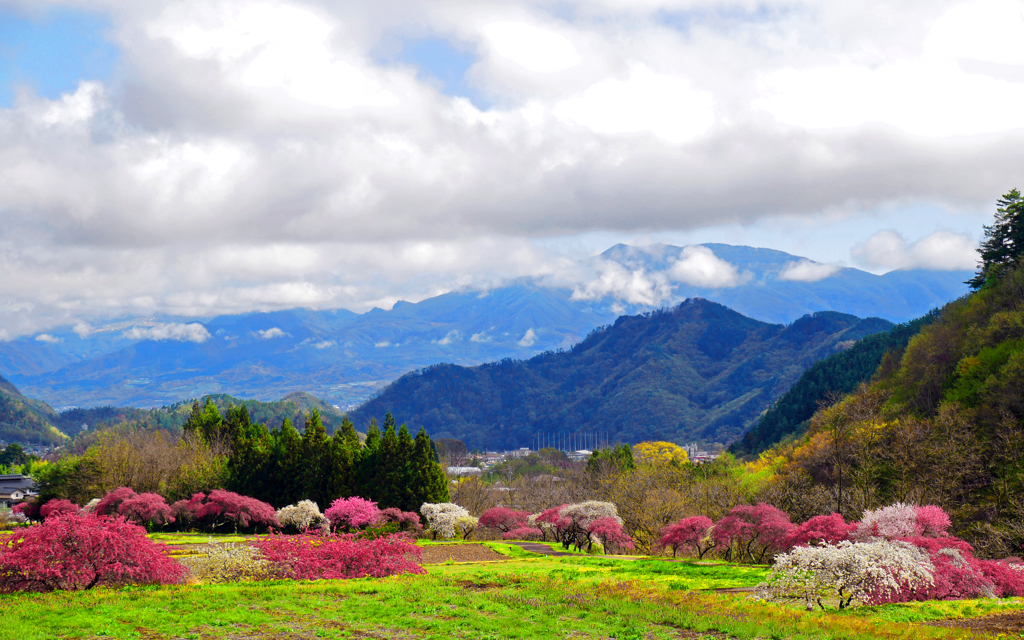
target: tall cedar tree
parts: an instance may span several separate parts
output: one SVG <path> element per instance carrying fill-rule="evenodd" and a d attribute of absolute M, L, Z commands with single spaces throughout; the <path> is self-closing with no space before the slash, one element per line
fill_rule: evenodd
<path fill-rule="evenodd" d="M 1024 252 L 1024 198 L 1017 189 L 1013 189 L 997 201 L 997 210 L 993 225 L 983 227 L 985 238 L 978 250 L 981 259 L 977 274 L 966 283 L 976 290 L 999 279 L 1009 269 L 1013 267 Z"/>
<path fill-rule="evenodd" d="M 336 496 L 332 496 L 332 481 L 336 473 L 332 444 L 321 421 L 319 412 L 315 407 L 307 417 L 302 440 L 302 483 L 304 491 L 304 497 L 313 501 L 320 505 L 328 505 Z"/>
<path fill-rule="evenodd" d="M 380 458 L 381 436 L 376 420 L 372 418 L 367 428 L 367 434 L 361 456 L 360 456 L 357 474 L 357 493 L 360 497 L 369 498 L 377 491 L 377 481 Z"/>
<path fill-rule="evenodd" d="M 413 480 L 411 484 L 416 492 L 411 501 L 412 506 L 407 510 L 417 511 L 422 503 L 444 503 L 450 500 L 448 481 L 444 472 L 437 460 L 435 452 L 425 429 L 421 427 L 415 439 L 413 458 L 411 463 Z"/>

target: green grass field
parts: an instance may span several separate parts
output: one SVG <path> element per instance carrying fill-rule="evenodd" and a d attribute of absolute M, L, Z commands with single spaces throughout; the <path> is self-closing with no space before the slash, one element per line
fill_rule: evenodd
<path fill-rule="evenodd" d="M 1023 601 L 934 603 L 856 609 L 845 614 L 815 613 L 753 601 L 745 594 L 713 593 L 707 589 L 752 586 L 764 578 L 766 568 L 634 558 L 582 556 L 542 557 L 513 547 L 504 562 L 428 564 L 427 575 L 341 581 L 247 583 L 99 590 L 81 593 L 0 595 L 0 640 L 28 640 L 58 638 L 302 639 L 309 638 L 553 638 L 634 640 L 737 638 L 873 639 L 974 637 L 965 633 L 922 626 L 922 621 L 1024 607 Z M 485 544 L 499 551 L 510 551 L 510 545 L 494 542 Z"/>

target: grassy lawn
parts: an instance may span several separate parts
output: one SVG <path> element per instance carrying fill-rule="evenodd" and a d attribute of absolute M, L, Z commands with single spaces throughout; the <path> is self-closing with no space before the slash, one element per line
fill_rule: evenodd
<path fill-rule="evenodd" d="M 102 590 L 80 593 L 0 596 L 0 639 L 84 638 L 195 639 L 234 638 L 286 639 L 323 638 L 580 638 L 628 640 L 755 638 L 869 639 L 974 637 L 966 633 L 920 626 L 920 621 L 1011 608 L 1024 609 L 1022 601 L 931 603 L 856 609 L 844 614 L 814 613 L 752 601 L 746 594 L 718 594 L 705 589 L 755 585 L 765 574 L 766 568 L 664 561 L 656 559 L 579 556 L 553 558 L 535 555 L 503 543 L 488 542 L 489 547 L 514 553 L 504 562 L 435 564 L 427 566 L 427 575 L 343 581 L 250 583 Z"/>

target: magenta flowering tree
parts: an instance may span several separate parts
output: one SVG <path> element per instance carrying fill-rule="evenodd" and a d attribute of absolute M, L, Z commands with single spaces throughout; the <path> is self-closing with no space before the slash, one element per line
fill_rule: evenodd
<path fill-rule="evenodd" d="M 43 523 L 26 529 L 18 535 L 0 538 L 0 592 L 72 590 L 82 590 L 101 585 L 114 587 L 131 584 L 170 584 L 180 582 L 185 574 L 184 568 L 164 553 L 164 546 L 149 540 L 144 529 L 127 521 L 122 517 L 91 516 L 70 514 L 56 514 Z"/>
<path fill-rule="evenodd" d="M 186 530 L 199 525 L 197 514 L 206 496 L 200 492 L 195 494 L 189 499 L 184 499 L 177 501 L 171 505 L 171 513 L 181 530 Z"/>
<path fill-rule="evenodd" d="M 109 492 L 100 499 L 93 509 L 93 514 L 99 516 L 107 515 L 111 516 L 118 513 L 118 508 L 123 501 L 137 496 L 136 492 L 129 487 L 122 486 Z"/>
<path fill-rule="evenodd" d="M 391 507 L 381 511 L 380 520 L 380 524 L 397 526 L 397 531 L 409 533 L 417 533 L 423 530 L 419 514 L 412 512 L 405 512 L 397 508 Z"/>
<path fill-rule="evenodd" d="M 479 519 L 479 526 L 489 529 L 499 531 L 503 534 L 516 529 L 526 527 L 531 514 L 525 511 L 518 511 L 510 509 L 506 507 L 494 507 L 484 512 Z"/>
<path fill-rule="evenodd" d="M 267 503 L 229 491 L 218 489 L 210 492 L 196 512 L 197 520 L 206 523 L 210 530 L 231 526 L 236 532 L 240 530 L 267 530 L 280 528 L 274 508 Z"/>
<path fill-rule="evenodd" d="M 253 543 L 272 567 L 272 571 L 279 577 L 301 580 L 334 579 L 344 579 L 368 577 L 383 577 L 406 573 L 419 574 L 426 573 L 415 560 L 420 560 L 422 551 L 404 535 L 396 534 L 374 538 L 364 538 L 349 534 L 321 536 L 302 534 L 293 536 L 273 535 Z"/>
<path fill-rule="evenodd" d="M 12 513 L 22 515 L 27 519 L 37 521 L 42 519 L 40 511 L 40 506 L 35 498 L 20 502 L 12 507 Z"/>
<path fill-rule="evenodd" d="M 741 561 L 745 559 L 755 563 L 762 563 L 771 556 L 786 549 L 786 539 L 794 525 L 790 522 L 788 514 L 767 503 L 760 503 L 756 506 L 746 505 L 738 505 L 732 508 L 729 513 L 715 524 L 711 535 L 716 546 L 728 549 L 728 555 Z"/>
<path fill-rule="evenodd" d="M 68 500 L 60 499 L 52 499 L 45 503 L 39 510 L 40 518 L 44 521 L 58 515 L 78 514 L 80 511 L 80 507 Z"/>
<path fill-rule="evenodd" d="M 145 527 L 150 530 L 157 527 L 163 527 L 176 521 L 171 508 L 162 496 L 154 493 L 144 493 L 125 499 L 119 505 L 116 511 L 130 521 Z"/>
<path fill-rule="evenodd" d="M 538 541 L 543 539 L 543 532 L 539 528 L 527 526 L 523 526 L 504 533 L 501 537 L 506 540 L 519 540 Z"/>
<path fill-rule="evenodd" d="M 680 549 L 698 553 L 698 559 L 702 559 L 706 553 L 715 548 L 716 544 L 711 534 L 714 523 L 710 518 L 701 515 L 681 519 L 679 522 L 665 526 L 661 531 L 660 544 L 664 547 L 672 548 L 674 558 Z"/>
<path fill-rule="evenodd" d="M 347 498 L 337 498 L 324 513 L 330 522 L 332 530 L 340 530 L 349 532 L 358 530 L 375 525 L 381 520 L 382 514 L 375 501 L 367 500 L 357 496 Z"/>
<path fill-rule="evenodd" d="M 794 547 L 825 543 L 835 545 L 842 541 L 849 540 L 851 535 L 859 527 L 858 523 L 847 523 L 839 512 L 830 514 L 815 516 L 795 527 L 789 533 L 783 546 L 787 549 Z"/>
<path fill-rule="evenodd" d="M 622 527 L 622 521 L 616 517 L 603 517 L 592 521 L 588 524 L 587 529 L 590 539 L 603 545 L 605 549 L 624 550 L 631 550 L 636 548 L 632 537 L 625 533 Z"/>
<path fill-rule="evenodd" d="M 534 518 L 535 522 L 542 532 L 543 539 L 547 541 L 547 535 L 551 535 L 552 541 L 557 542 L 564 543 L 568 528 L 571 523 L 569 519 L 559 515 L 562 510 L 570 505 L 564 503 L 558 506 L 544 510 Z"/>

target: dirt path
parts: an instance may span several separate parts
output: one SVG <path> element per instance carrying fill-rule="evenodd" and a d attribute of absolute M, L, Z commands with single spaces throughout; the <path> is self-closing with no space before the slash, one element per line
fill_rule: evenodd
<path fill-rule="evenodd" d="M 983 634 L 1015 637 L 1024 632 L 1024 611 L 1015 611 L 1000 614 L 988 615 L 980 617 L 951 620 L 944 620 L 926 623 L 930 626 L 936 626 L 948 628 L 966 629 L 975 633 Z"/>
<path fill-rule="evenodd" d="M 537 543 L 510 541 L 502 541 L 505 543 L 518 546 L 524 550 L 543 555 L 558 557 L 563 556 L 579 556 L 580 554 L 557 551 L 546 545 Z"/>

